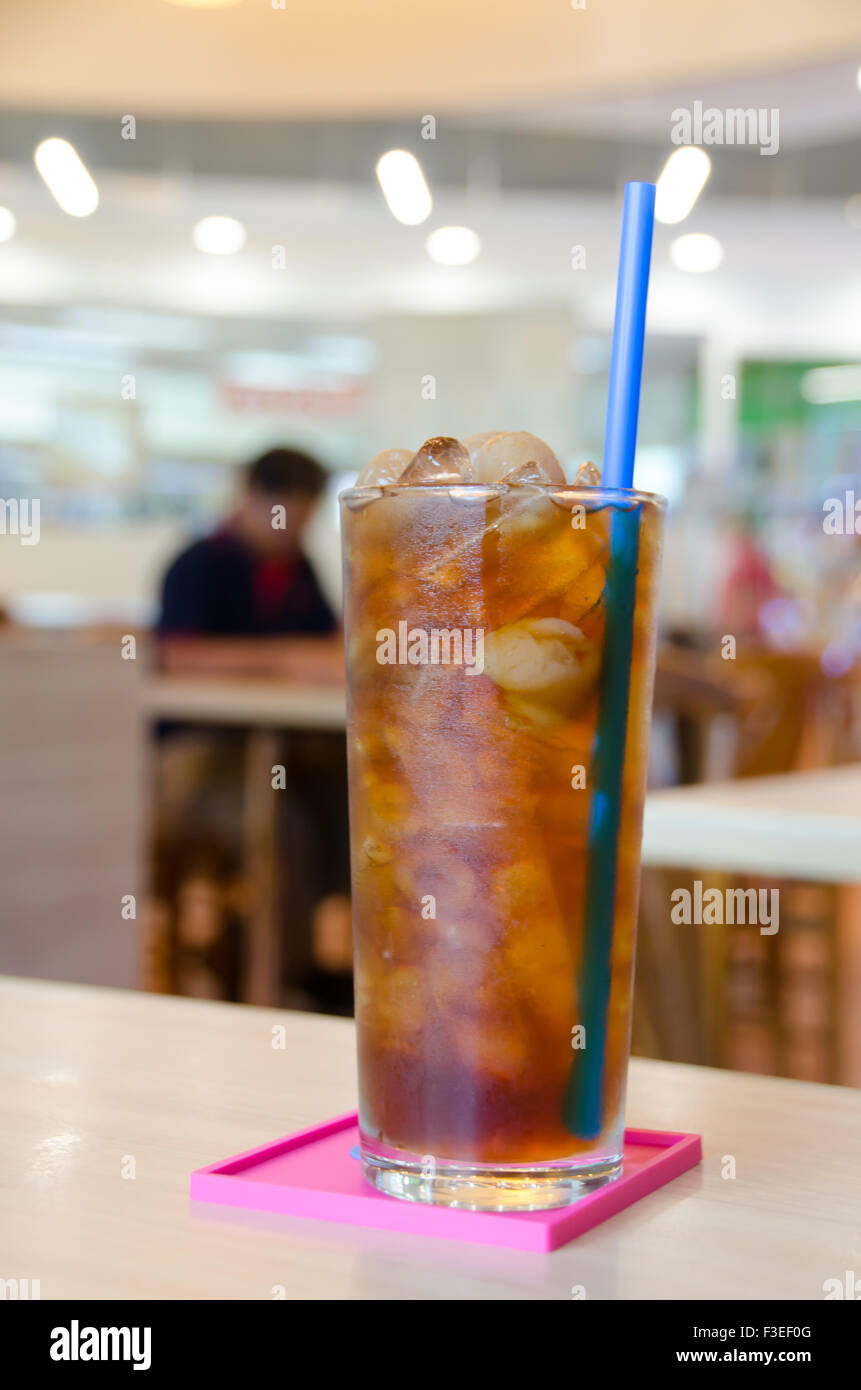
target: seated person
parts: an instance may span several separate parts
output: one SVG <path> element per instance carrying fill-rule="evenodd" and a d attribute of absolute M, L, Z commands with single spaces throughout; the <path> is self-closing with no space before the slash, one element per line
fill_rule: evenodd
<path fill-rule="evenodd" d="M 337 621 L 300 546 L 302 533 L 325 486 L 325 471 L 310 455 L 278 447 L 264 454 L 248 467 L 243 491 L 235 512 L 217 531 L 186 548 L 171 565 L 164 580 L 159 632 L 161 668 L 167 672 L 227 674 L 275 674 L 311 681 L 343 681 L 343 653 Z"/>
<path fill-rule="evenodd" d="M 339 624 L 301 547 L 301 535 L 325 486 L 326 472 L 311 456 L 293 449 L 275 448 L 249 465 L 237 508 L 219 529 L 185 549 L 171 564 L 164 579 L 158 632 L 160 669 L 171 674 L 269 676 L 315 684 L 343 682 L 343 650 Z M 235 729 L 170 726 L 162 730 L 157 768 L 156 897 L 172 906 L 171 943 L 160 952 L 176 962 L 155 987 L 237 998 L 242 985 L 242 924 L 234 909 L 208 913 L 211 926 L 201 925 L 201 882 L 218 887 L 210 901 L 231 902 L 242 879 L 242 803 L 244 735 Z M 345 735 L 322 731 L 294 731 L 284 734 L 282 759 L 289 787 L 279 808 L 285 877 L 284 983 L 298 1001 L 349 1011 L 350 924 Z M 185 900 L 197 902 L 196 914 L 183 908 Z"/>

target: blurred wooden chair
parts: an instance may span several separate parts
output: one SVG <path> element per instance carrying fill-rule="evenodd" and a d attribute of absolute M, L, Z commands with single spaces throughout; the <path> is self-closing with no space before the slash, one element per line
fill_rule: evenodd
<path fill-rule="evenodd" d="M 143 947 L 144 988 L 157 992 L 233 1000 L 242 998 L 242 926 L 250 895 L 246 869 L 242 862 L 242 736 L 222 731 L 176 732 L 153 742 L 150 893 Z"/>
<path fill-rule="evenodd" d="M 346 818 L 346 741 L 325 731 L 276 731 L 263 728 L 176 730 L 155 742 L 151 850 L 152 893 L 144 958 L 147 987 L 158 991 L 228 999 L 257 1004 L 329 1008 L 348 1013 L 352 1007 L 349 871 Z M 284 789 L 273 788 L 272 769 L 283 764 L 287 781 Z"/>
<path fill-rule="evenodd" d="M 695 876 L 674 869 L 648 868 L 643 871 L 633 1047 L 643 1055 L 715 1065 L 762 1066 L 779 1074 L 799 1075 L 799 1067 L 811 1068 L 813 1053 L 833 1081 L 839 1064 L 830 1041 L 817 1040 L 807 1055 L 793 1049 L 786 1019 L 803 973 L 787 943 L 787 964 L 777 965 L 783 949 L 742 960 L 748 944 L 739 937 L 728 940 L 725 927 L 678 928 L 669 921 L 669 893 Z M 859 679 L 856 672 L 835 680 L 824 674 L 817 656 L 743 648 L 732 662 L 683 648 L 661 648 L 657 664 L 655 710 L 675 720 L 679 780 L 697 782 L 719 777 L 761 776 L 851 761 L 859 756 Z M 819 905 L 816 928 L 805 918 L 806 941 L 821 932 L 836 940 L 836 921 L 842 911 L 838 889 L 810 893 L 810 885 L 782 884 L 782 913 L 788 923 Z M 760 887 L 766 881 L 749 875 L 707 874 L 709 886 Z M 743 1000 L 745 979 L 754 979 L 761 998 L 756 1008 Z M 832 952 L 828 990 L 838 968 Z M 715 731 L 720 730 L 720 758 L 715 758 Z M 740 1014 L 733 1001 L 742 999 Z M 735 1025 L 727 1021 L 734 1010 Z"/>
<path fill-rule="evenodd" d="M 740 692 L 737 716 L 737 743 L 733 776 L 740 777 L 768 775 L 809 767 L 831 765 L 847 760 L 846 721 L 851 709 L 844 696 L 850 681 L 827 677 L 816 654 L 786 653 L 756 649 L 741 651 L 733 665 Z"/>

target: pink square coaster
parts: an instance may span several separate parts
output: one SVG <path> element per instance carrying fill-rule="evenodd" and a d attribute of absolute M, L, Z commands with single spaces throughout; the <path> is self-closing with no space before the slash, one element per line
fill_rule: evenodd
<path fill-rule="evenodd" d="M 465 1211 L 396 1199 L 382 1194 L 365 1182 L 351 1149 L 359 1142 L 358 1115 L 352 1112 L 191 1173 L 190 1198 L 199 1201 L 427 1235 L 439 1238 L 538 1251 L 553 1251 L 701 1162 L 700 1135 L 646 1130 L 625 1130 L 624 1171 L 619 1179 L 583 1197 L 571 1206 L 535 1213 L 490 1213 Z"/>

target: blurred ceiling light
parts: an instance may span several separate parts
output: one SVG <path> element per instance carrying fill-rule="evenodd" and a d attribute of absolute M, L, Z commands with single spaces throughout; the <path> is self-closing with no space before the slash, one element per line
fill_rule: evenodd
<path fill-rule="evenodd" d="M 246 230 L 242 223 L 233 218 L 224 216 L 208 216 L 197 222 L 193 230 L 193 242 L 198 249 L 209 254 L 218 255 L 229 255 L 238 252 L 246 241 Z"/>
<path fill-rule="evenodd" d="M 71 216 L 84 217 L 94 212 L 99 202 L 99 193 L 94 181 L 72 145 L 64 139 L 53 137 L 41 142 L 36 148 L 34 159 L 37 169 L 48 188 L 62 209 Z"/>
<path fill-rule="evenodd" d="M 702 273 L 714 270 L 722 263 L 724 255 L 723 246 L 716 237 L 699 232 L 678 237 L 670 244 L 670 258 L 677 269 L 693 273 Z"/>
<path fill-rule="evenodd" d="M 0 243 L 8 241 L 14 236 L 16 228 L 16 220 L 14 215 L 8 208 L 0 207 Z"/>
<path fill-rule="evenodd" d="M 403 150 L 392 150 L 381 156 L 376 166 L 376 174 L 389 209 L 398 221 L 406 225 L 417 225 L 425 221 L 430 214 L 432 206 L 432 199 L 419 162 L 411 153 Z"/>
<path fill-rule="evenodd" d="M 850 364 L 839 366 L 816 368 L 805 373 L 801 379 L 800 390 L 803 397 L 812 404 L 829 404 L 861 400 L 861 364 Z"/>
<path fill-rule="evenodd" d="M 690 145 L 677 148 L 667 161 L 658 179 L 656 190 L 655 217 L 662 224 L 674 224 L 680 222 L 689 215 L 711 172 L 711 162 L 707 153 L 697 146 Z"/>
<path fill-rule="evenodd" d="M 480 240 L 476 233 L 466 226 L 447 226 L 436 229 L 427 237 L 426 248 L 431 259 L 441 265 L 456 266 L 465 265 L 475 260 L 480 251 Z"/>

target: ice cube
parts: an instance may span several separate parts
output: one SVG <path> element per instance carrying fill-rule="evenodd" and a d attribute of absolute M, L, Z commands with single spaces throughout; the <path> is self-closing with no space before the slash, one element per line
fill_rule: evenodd
<path fill-rule="evenodd" d="M 480 559 L 483 543 L 492 536 L 509 537 L 521 536 L 530 532 L 537 534 L 557 519 L 558 513 L 543 491 L 522 486 L 502 497 L 498 488 L 468 483 L 462 486 L 449 488 L 447 496 L 460 506 L 473 502 L 486 508 L 487 523 L 481 532 L 470 528 L 464 532 L 464 538 L 445 548 L 442 554 L 437 550 L 424 562 L 418 565 L 415 572 L 447 588 L 466 584 L 465 575 L 473 573 L 472 567 Z"/>
<path fill-rule="evenodd" d="M 408 463 L 398 481 L 403 486 L 452 485 L 463 482 L 470 461 L 468 451 L 459 440 L 449 437 L 433 437 L 426 441 Z"/>
<path fill-rule="evenodd" d="M 530 1037 L 516 1018 L 509 1017 L 504 1020 L 491 1018 L 481 1018 L 477 1023 L 455 1020 L 453 1026 L 460 1054 L 469 1070 L 492 1082 L 513 1082 L 522 1077 L 529 1060 Z"/>
<path fill-rule="evenodd" d="M 546 1023 L 559 1027 L 570 1038 L 570 1025 L 575 1016 L 576 971 L 571 949 L 566 937 L 562 915 L 551 884 L 550 896 L 543 907 L 538 905 L 543 899 L 534 900 L 521 915 L 523 921 L 510 924 L 503 943 L 503 969 L 516 981 L 520 999 Z M 507 915 L 513 909 L 501 897 L 500 910 Z"/>
<path fill-rule="evenodd" d="M 564 620 L 555 618 L 522 619 L 487 635 L 485 650 L 486 671 L 496 683 L 506 689 L 535 692 L 552 688 L 561 681 L 565 681 L 578 664 L 576 656 L 588 643 L 578 628 Z"/>
<path fill-rule="evenodd" d="M 585 462 L 579 469 L 575 477 L 574 482 L 574 486 L 599 486 L 601 483 L 601 471 L 593 462 Z"/>
<path fill-rule="evenodd" d="M 570 717 L 593 687 L 599 669 L 599 654 L 594 644 L 572 623 L 555 617 L 520 620 L 489 633 L 485 639 L 484 671 L 486 675 L 506 693 L 506 703 L 512 712 L 536 724 L 551 725 Z"/>
<path fill-rule="evenodd" d="M 529 462 L 521 465 L 505 475 L 505 483 L 510 486 L 542 485 L 548 481 L 543 467 L 535 462 Z"/>
<path fill-rule="evenodd" d="M 558 515 L 547 495 L 537 488 L 533 479 L 516 479 L 513 473 L 506 478 L 506 484 L 516 486 L 518 491 L 501 500 L 498 527 L 500 536 L 511 539 L 527 536 L 531 533 L 536 535 L 555 522 Z"/>
<path fill-rule="evenodd" d="M 487 438 L 471 453 L 469 467 L 469 481 L 484 484 L 503 482 L 531 482 L 564 484 L 565 478 L 556 456 L 546 443 L 527 431 L 497 433 Z"/>
<path fill-rule="evenodd" d="M 469 453 L 471 462 L 473 460 L 481 447 L 489 440 L 496 437 L 501 431 L 493 430 L 471 435 L 464 438 L 463 442 Z"/>
<path fill-rule="evenodd" d="M 411 449 L 385 449 L 375 455 L 365 466 L 358 478 L 354 487 L 358 488 L 391 485 L 397 483 L 413 456 Z"/>
<path fill-rule="evenodd" d="M 416 966 L 404 965 L 391 966 L 384 956 L 375 959 L 366 955 L 356 977 L 356 996 L 357 1014 L 361 1019 L 363 1026 L 372 1030 L 385 1040 L 387 1048 L 398 1051 L 406 1049 L 421 1033 L 426 1024 L 422 973 Z"/>

